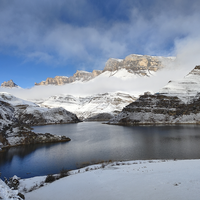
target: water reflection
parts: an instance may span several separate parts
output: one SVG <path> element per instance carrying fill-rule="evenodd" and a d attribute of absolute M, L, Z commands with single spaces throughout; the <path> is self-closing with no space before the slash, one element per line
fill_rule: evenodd
<path fill-rule="evenodd" d="M 140 126 L 128 127 L 107 125 L 95 122 L 86 122 L 82 123 L 76 124 L 57 125 L 41 126 L 35 127 L 35 131 L 44 133 L 49 132 L 55 134 L 59 134 L 69 136 L 73 141 L 66 143 L 39 145 L 32 145 L 12 148 L 3 153 L 0 154 L 0 171 L 2 172 L 2 176 L 11 176 L 15 174 L 22 177 L 28 177 L 53 173 L 58 173 L 62 168 L 73 169 L 85 165 L 103 161 L 116 160 L 127 160 L 150 159 L 191 159 L 200 158 L 200 139 L 199 126 Z"/>

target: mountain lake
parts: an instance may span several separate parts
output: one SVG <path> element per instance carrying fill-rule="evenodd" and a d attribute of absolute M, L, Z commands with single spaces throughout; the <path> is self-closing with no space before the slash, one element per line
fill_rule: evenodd
<path fill-rule="evenodd" d="M 106 161 L 146 160 L 155 159 L 200 159 L 200 126 L 196 125 L 174 125 L 168 126 L 164 125 L 160 126 L 125 126 L 107 125 L 100 122 L 84 122 L 76 124 L 72 124 L 50 125 L 33 127 L 35 132 L 42 133 L 48 132 L 54 134 L 67 136 L 71 138 L 71 142 L 62 143 L 42 144 L 13 147 L 5 151 L 0 153 L 0 166 L 1 178 L 8 177 L 16 175 L 22 178 L 59 173 L 63 169 L 75 169 L 89 165 Z"/>

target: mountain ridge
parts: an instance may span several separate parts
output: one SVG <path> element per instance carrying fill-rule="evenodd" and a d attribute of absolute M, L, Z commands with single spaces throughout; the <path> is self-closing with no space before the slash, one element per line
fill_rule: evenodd
<path fill-rule="evenodd" d="M 145 76 L 149 77 L 150 76 L 155 72 L 162 69 L 175 60 L 175 57 L 169 57 L 153 56 L 143 55 L 131 54 L 123 59 L 119 59 L 111 58 L 107 61 L 103 70 L 93 70 L 92 72 L 82 71 L 77 70 L 77 71 L 73 76 L 69 77 L 57 76 L 54 78 L 47 78 L 46 80 L 39 83 L 35 83 L 36 86 L 43 85 L 63 85 L 68 83 L 72 83 L 77 81 L 81 81 L 84 82 L 89 81 L 102 74 L 110 73 L 109 74 L 109 76 L 115 76 L 115 74 L 121 70 L 125 70 L 128 74 L 134 75 Z"/>

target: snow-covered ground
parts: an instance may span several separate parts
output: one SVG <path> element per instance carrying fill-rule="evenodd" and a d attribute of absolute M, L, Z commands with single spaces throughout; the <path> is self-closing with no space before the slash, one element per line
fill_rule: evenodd
<path fill-rule="evenodd" d="M 7 200 L 21 200 L 21 197 L 20 199 L 18 195 L 17 197 L 18 191 L 16 190 L 11 190 L 0 178 L 0 199 Z"/>
<path fill-rule="evenodd" d="M 71 172 L 72 175 L 56 181 L 31 192 L 25 194 L 26 200 L 67 200 L 75 200 L 79 199 L 84 200 L 112 200 L 110 199 L 121 200 L 123 199 L 128 200 L 175 200 L 179 199 L 184 200 L 199 200 L 200 194 L 200 160 L 180 160 L 176 161 L 170 160 L 155 161 L 151 160 L 152 161 L 139 161 L 119 162 L 111 163 L 107 165 L 94 165 L 79 170 L 75 170 Z M 24 182 L 22 187 L 30 187 L 31 183 L 37 182 L 38 180 L 43 181 L 43 177 L 39 178 L 38 177 L 31 179 L 22 180 L 19 182 Z"/>

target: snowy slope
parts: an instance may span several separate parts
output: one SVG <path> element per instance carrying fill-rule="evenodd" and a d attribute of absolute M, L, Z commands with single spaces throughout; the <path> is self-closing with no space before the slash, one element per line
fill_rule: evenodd
<path fill-rule="evenodd" d="M 98 169 L 98 166 L 90 166 L 87 168 L 79 170 L 78 174 L 78 170 L 71 172 L 75 174 L 59 180 L 32 192 L 25 194 L 26 200 L 46 200 L 44 199 L 53 200 L 57 199 L 62 200 L 68 199 L 71 200 L 75 200 L 79 199 L 84 200 L 108 200 L 112 199 L 119 200 L 125 199 L 126 200 L 132 199 L 139 200 L 178 200 L 176 199 L 186 200 L 190 199 L 195 200 L 199 200 L 200 191 L 199 190 L 200 182 L 199 178 L 200 174 L 199 167 L 200 169 L 200 160 L 190 160 L 168 161 L 165 160 L 161 161 L 135 161 L 111 163 L 103 168 Z"/>
<path fill-rule="evenodd" d="M 134 79 L 142 77 L 144 75 L 142 75 L 139 73 L 134 73 L 129 70 L 129 71 L 126 69 L 122 69 L 124 68 L 112 71 L 106 71 L 101 74 L 97 77 L 95 78 L 105 77 L 109 78 L 110 77 L 114 77 L 124 80 L 130 79 Z M 152 71 L 151 72 L 147 70 L 145 70 L 142 72 L 146 75 L 145 76 L 150 77 L 156 74 L 156 72 Z"/>
<path fill-rule="evenodd" d="M 166 86 L 162 88 L 159 92 L 160 93 L 167 95 L 173 96 L 177 96 L 183 100 L 183 101 L 187 102 L 189 98 L 187 97 L 194 97 L 199 91 L 200 93 L 200 66 L 196 66 L 190 73 L 183 78 L 175 81 L 170 81 Z"/>
<path fill-rule="evenodd" d="M 102 113 L 108 113 L 112 115 L 116 115 L 118 113 L 127 105 L 132 102 L 136 99 L 135 97 L 126 93 L 114 92 L 116 93 L 110 93 L 98 94 L 90 96 L 84 97 L 77 97 L 70 95 L 66 95 L 64 94 L 50 97 L 50 98 L 39 105 L 43 106 L 50 107 L 50 108 L 61 107 L 61 106 L 67 110 L 76 114 L 79 118 L 84 119 L 89 118 Z"/>
<path fill-rule="evenodd" d="M 78 122 L 78 120 L 76 116 L 72 113 L 62 108 L 56 108 L 52 109 L 44 108 L 39 107 L 37 104 L 18 98 L 10 94 L 3 92 L 1 94 L 0 92 L 1 112 L 1 118 L 0 120 L 3 124 L 5 120 L 7 124 L 10 121 L 15 121 L 17 120 L 25 124 L 32 125 L 58 123 L 63 123 Z M 0 129 L 2 128 L 0 125 Z"/>

